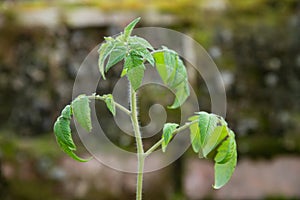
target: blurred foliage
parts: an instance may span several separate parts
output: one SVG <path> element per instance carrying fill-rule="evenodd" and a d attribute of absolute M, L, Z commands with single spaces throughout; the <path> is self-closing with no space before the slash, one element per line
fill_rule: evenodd
<path fill-rule="evenodd" d="M 1 130 L 0 133 L 0 149 L 2 156 L 3 157 L 7 160 L 12 161 L 16 161 L 16 156 L 17 158 L 19 154 L 26 154 L 26 157 L 31 155 L 31 159 L 36 159 L 46 156 L 44 157 L 49 157 L 55 159 L 60 158 L 57 156 L 62 155 L 62 152 L 58 149 L 52 147 L 57 144 L 56 143 L 55 138 L 53 138 L 50 134 L 46 134 L 41 136 L 32 138 L 29 137 L 25 138 L 27 137 L 20 138 L 12 132 L 5 130 Z"/>

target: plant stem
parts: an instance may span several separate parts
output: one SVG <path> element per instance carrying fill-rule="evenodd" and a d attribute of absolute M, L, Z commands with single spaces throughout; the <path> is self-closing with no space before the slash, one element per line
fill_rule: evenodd
<path fill-rule="evenodd" d="M 131 111 L 130 111 L 126 108 L 120 104 L 116 102 L 114 102 L 116 107 L 124 112 L 128 115 L 131 116 Z M 99 95 L 92 95 L 87 97 L 90 99 L 92 99 L 105 101 L 105 98 Z"/>
<path fill-rule="evenodd" d="M 162 138 L 157 142 L 150 148 L 145 152 L 145 156 L 148 156 L 149 155 L 154 151 L 162 144 L 163 140 L 163 138 Z"/>
<path fill-rule="evenodd" d="M 138 168 L 137 177 L 136 196 L 136 200 L 141 200 L 142 198 L 142 191 L 143 177 L 144 163 L 145 159 L 143 146 L 142 139 L 139 126 L 138 119 L 137 97 L 136 93 L 130 84 L 130 95 L 131 115 L 131 119 L 134 131 L 136 142 L 137 148 Z"/>
<path fill-rule="evenodd" d="M 116 102 L 115 101 L 115 106 L 124 112 L 128 115 L 130 116 L 131 115 L 131 111 L 130 111 L 126 108 L 120 104 Z"/>
<path fill-rule="evenodd" d="M 138 120 L 138 113 L 137 98 L 137 94 L 132 87 L 130 83 L 129 85 L 130 93 L 130 109 L 132 110 L 129 110 L 123 106 L 115 102 L 115 106 L 130 116 L 135 136 L 137 148 L 138 170 L 137 175 L 136 196 L 136 200 L 142 200 L 142 196 L 143 176 L 145 158 L 148 156 L 158 148 L 162 144 L 163 140 L 164 139 L 161 139 L 145 152 L 144 151 L 141 134 L 139 125 Z M 176 129 L 172 134 L 174 135 L 182 131 L 187 128 L 191 125 L 198 122 L 198 120 L 194 120 L 194 121 L 186 123 L 186 124 Z M 87 96 L 91 99 L 95 99 L 105 101 L 105 97 L 99 96 L 101 95 L 97 95 L 93 94 L 95 95 Z"/>
<path fill-rule="evenodd" d="M 157 143 L 154 144 L 151 148 L 146 151 L 144 155 L 145 155 L 146 158 L 148 156 L 154 151 L 162 144 L 163 140 L 164 139 L 160 139 Z M 187 128 L 191 125 L 198 122 L 198 120 L 194 120 L 194 121 L 189 122 L 184 125 L 180 127 L 175 130 L 174 131 L 172 134 L 173 135 L 177 134 L 177 133 L 182 131 Z"/>

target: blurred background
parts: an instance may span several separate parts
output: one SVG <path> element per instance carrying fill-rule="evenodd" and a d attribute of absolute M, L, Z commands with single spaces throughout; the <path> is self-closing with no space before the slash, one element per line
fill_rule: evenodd
<path fill-rule="evenodd" d="M 135 175 L 118 172 L 93 161 L 86 163 L 78 163 L 70 159 L 58 148 L 52 130 L 53 123 L 63 107 L 71 101 L 72 88 L 78 68 L 87 54 L 102 41 L 103 36 L 113 35 L 121 31 L 126 24 L 138 16 L 143 17 L 138 27 L 149 26 L 157 26 L 173 29 L 189 35 L 199 42 L 208 52 L 219 68 L 225 83 L 227 96 L 227 120 L 236 134 L 239 154 L 238 166 L 231 181 L 223 188 L 217 191 L 212 189 L 213 179 L 213 163 L 206 160 L 199 160 L 190 150 L 172 165 L 161 170 L 146 175 L 144 185 L 144 199 L 300 199 L 300 0 L 175 0 L 171 1 L 155 0 L 83 0 L 17 0 L 5 1 L 1 0 L 0 6 L 0 200 L 50 200 L 134 199 L 135 185 Z M 103 111 L 101 121 L 105 129 L 113 133 L 109 136 L 114 143 L 125 149 L 134 149 L 134 139 L 129 137 L 120 137 L 120 131 L 107 111 Z M 201 110 L 210 111 L 210 99 L 207 88 L 201 77 L 194 77 L 193 81 L 199 100 Z M 99 85 L 99 93 L 110 92 L 120 73 L 117 68 L 109 74 L 108 81 Z M 141 124 L 149 123 L 148 106 L 141 110 Z M 74 138 L 79 147 L 79 154 L 84 157 L 89 155 L 80 143 L 75 130 Z M 177 110 L 168 112 L 168 118 L 176 121 Z M 140 101 L 145 105 L 151 105 L 151 99 L 141 97 Z M 152 143 L 159 137 L 155 137 L 145 142 Z M 103 104 L 99 103 L 99 109 L 105 110 Z"/>

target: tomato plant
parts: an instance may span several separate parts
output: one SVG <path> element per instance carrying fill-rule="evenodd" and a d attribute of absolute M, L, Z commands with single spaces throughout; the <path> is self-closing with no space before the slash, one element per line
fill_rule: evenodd
<path fill-rule="evenodd" d="M 140 129 L 138 116 L 137 95 L 138 90 L 144 76 L 146 62 L 155 67 L 162 80 L 175 94 L 175 100 L 169 109 L 174 109 L 180 107 L 186 100 L 190 94 L 187 73 L 184 63 L 176 52 L 163 46 L 161 49 L 154 49 L 148 41 L 143 38 L 131 35 L 133 29 L 140 19 L 139 17 L 125 27 L 124 31 L 116 37 L 105 37 L 105 42 L 101 44 L 99 51 L 99 57 L 98 62 L 100 73 L 105 81 L 105 73 L 124 59 L 123 69 L 121 73 L 121 77 L 126 76 L 129 82 L 129 97 L 130 109 L 126 108 L 114 101 L 112 94 L 100 95 L 94 94 L 89 96 L 84 94 L 80 95 L 64 108 L 54 124 L 54 132 L 58 143 L 64 152 L 77 161 L 85 162 L 89 160 L 78 157 L 74 152 L 76 148 L 71 135 L 70 121 L 73 116 L 81 126 L 89 132 L 92 130 L 91 113 L 89 103 L 90 99 L 104 101 L 112 115 L 116 114 L 117 110 L 123 111 L 130 116 L 134 132 L 137 148 L 138 168 L 137 177 L 136 200 L 142 200 L 143 171 L 145 158 L 161 146 L 163 152 L 165 152 L 169 143 L 175 135 L 188 128 L 190 129 L 190 138 L 193 150 L 198 154 L 200 158 L 212 158 L 215 163 L 215 182 L 213 187 L 217 189 L 220 188 L 228 182 L 235 168 L 237 161 L 237 152 L 234 132 L 229 128 L 225 120 L 220 116 L 214 114 L 201 111 L 190 117 L 188 122 L 181 126 L 175 123 L 168 123 L 164 124 L 162 136 L 160 140 L 147 150 L 144 149 Z"/>

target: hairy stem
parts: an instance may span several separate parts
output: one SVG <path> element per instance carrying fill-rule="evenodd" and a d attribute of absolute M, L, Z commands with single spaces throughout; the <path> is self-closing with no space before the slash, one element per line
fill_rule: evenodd
<path fill-rule="evenodd" d="M 148 156 L 160 146 L 161 146 L 161 145 L 163 141 L 163 139 L 160 139 L 159 141 L 155 143 L 152 147 L 145 152 L 145 157 L 147 157 Z M 177 133 L 182 131 L 189 127 L 191 125 L 198 122 L 198 120 L 194 120 L 194 121 L 189 122 L 184 125 L 180 127 L 173 131 L 175 132 L 171 133 L 174 135 L 177 134 Z"/>
<path fill-rule="evenodd" d="M 137 97 L 136 93 L 130 84 L 130 95 L 131 115 L 131 119 L 133 127 L 136 140 L 137 149 L 138 167 L 137 177 L 136 196 L 136 200 L 141 200 L 142 198 L 142 189 L 143 180 L 144 160 L 145 162 L 144 152 L 141 134 L 140 131 L 140 129 L 138 121 L 138 114 L 137 101 Z"/>
<path fill-rule="evenodd" d="M 130 116 L 135 136 L 137 148 L 138 170 L 137 175 L 136 196 L 136 200 L 142 200 L 142 196 L 143 176 L 145 158 L 148 156 L 158 148 L 160 147 L 163 141 L 163 139 L 161 139 L 157 142 L 149 149 L 145 152 L 144 151 L 142 140 L 139 123 L 138 122 L 138 113 L 137 98 L 137 94 L 131 86 L 131 84 L 129 84 L 130 90 L 130 109 L 132 110 L 129 110 L 123 106 L 115 102 L 116 107 L 124 112 Z M 194 120 L 194 121 L 186 123 L 186 124 L 176 129 L 172 134 L 174 135 L 184 130 L 190 126 L 191 125 L 198 122 L 198 120 Z M 92 95 L 87 97 L 89 97 L 89 99 L 95 99 L 105 101 L 105 98 L 99 95 Z"/>

